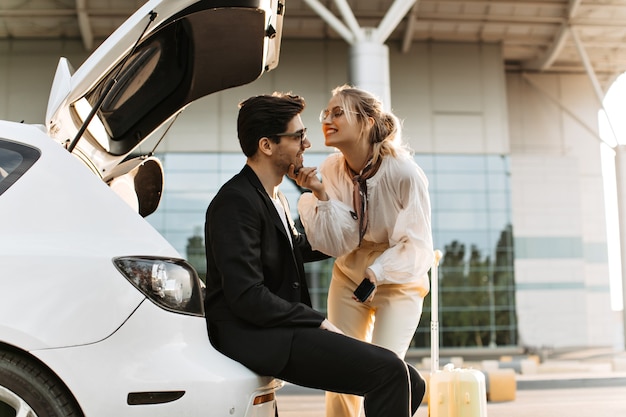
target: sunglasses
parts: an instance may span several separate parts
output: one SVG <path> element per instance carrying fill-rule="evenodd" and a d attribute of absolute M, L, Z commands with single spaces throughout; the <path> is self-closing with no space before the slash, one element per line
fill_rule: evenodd
<path fill-rule="evenodd" d="M 269 135 L 271 136 L 280 138 L 281 137 L 291 137 L 298 138 L 300 141 L 301 147 L 307 137 L 306 134 L 307 130 L 308 129 L 304 128 L 303 129 L 290 133 L 284 133 Z"/>

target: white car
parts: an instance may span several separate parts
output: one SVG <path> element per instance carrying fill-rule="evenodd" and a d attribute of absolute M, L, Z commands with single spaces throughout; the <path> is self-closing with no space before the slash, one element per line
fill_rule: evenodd
<path fill-rule="evenodd" d="M 160 162 L 152 156 L 131 156 L 140 143 L 165 128 L 186 105 L 208 94 L 253 81 L 278 63 L 284 3 L 273 0 L 150 0 L 117 30 L 74 72 L 67 61 L 61 58 L 51 90 L 45 124 L 36 126 L 0 120 L 0 416 L 72 417 L 173 416 L 274 417 L 276 408 L 275 393 L 283 382 L 253 372 L 217 352 L 209 343 L 203 311 L 201 282 L 191 265 L 143 218 L 157 208 L 163 187 L 163 174 Z"/>

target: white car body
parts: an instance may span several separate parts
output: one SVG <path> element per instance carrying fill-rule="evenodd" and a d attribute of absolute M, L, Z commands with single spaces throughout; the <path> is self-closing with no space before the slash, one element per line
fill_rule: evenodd
<path fill-rule="evenodd" d="M 193 270 L 178 253 L 143 217 L 158 207 L 162 183 L 161 163 L 150 157 L 128 158 L 137 146 L 192 101 L 214 91 L 249 82 L 277 65 L 284 4 L 273 1 L 243 1 L 231 10 L 232 1 L 151 0 L 134 14 L 73 73 L 67 61 L 61 59 L 50 96 L 45 125 L 30 125 L 0 120 L 0 416 L 9 406 L 19 415 L 60 416 L 53 398 L 36 399 L 27 388 L 33 380 L 33 392 L 55 389 L 76 406 L 72 416 L 210 416 L 274 417 L 276 404 L 274 394 L 283 382 L 254 373 L 216 351 L 209 342 L 199 300 L 201 283 Z M 79 134 L 84 117 L 74 106 L 85 96 L 94 101 L 98 87 L 137 45 L 140 53 L 144 44 L 160 41 L 165 55 L 169 30 L 191 28 L 187 34 L 194 51 L 184 56 L 193 72 L 209 57 L 188 19 L 200 19 L 215 13 L 236 17 L 239 12 L 264 26 L 233 40 L 248 44 L 246 36 L 252 37 L 255 57 L 242 66 L 248 73 L 223 85 L 211 85 L 177 99 L 150 112 L 147 120 L 124 120 L 120 123 L 142 132 L 115 136 L 117 119 L 108 122 L 103 112 L 94 115 L 109 127 L 97 133 L 95 123 Z M 137 86 L 134 76 L 142 67 L 126 76 L 127 85 Z M 144 263 L 153 266 L 134 275 L 135 267 Z M 2 164 L 17 156 L 13 171 Z M 32 155 L 30 163 L 17 164 L 24 155 Z M 199 82 L 192 75 L 190 79 L 190 92 Z M 40 370 L 51 386 L 35 377 Z M 133 267 L 126 270 L 117 262 L 121 259 Z M 161 287 L 144 288 L 145 281 Z M 127 109 L 114 116 L 127 116 Z M 131 92 L 125 98 L 133 105 Z M 126 92 L 114 90 L 118 98 Z"/>

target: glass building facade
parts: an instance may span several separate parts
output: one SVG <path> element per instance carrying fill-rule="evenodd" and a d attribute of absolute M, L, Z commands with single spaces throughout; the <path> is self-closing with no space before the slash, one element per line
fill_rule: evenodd
<path fill-rule="evenodd" d="M 515 289 L 508 157 L 497 155 L 430 155 L 416 154 L 415 159 L 428 176 L 432 208 L 432 222 L 434 247 L 443 253 L 439 269 L 439 319 L 441 347 L 517 346 L 517 325 L 515 305 Z M 205 210 L 223 183 L 239 172 L 245 163 L 245 157 L 239 153 L 167 153 L 158 155 L 165 167 L 165 188 L 162 201 L 157 211 L 147 218 L 194 266 L 203 278 L 206 271 L 203 235 Z M 314 307 L 321 311 L 326 311 L 326 299 L 333 259 L 305 265 Z M 412 344 L 416 348 L 430 347 L 430 297 L 426 297 L 423 314 Z M 280 188 L 290 202 L 292 217 L 297 220 L 297 201 L 301 192 L 287 177 Z M 311 166 L 320 164 L 327 154 L 306 153 L 305 164 Z"/>

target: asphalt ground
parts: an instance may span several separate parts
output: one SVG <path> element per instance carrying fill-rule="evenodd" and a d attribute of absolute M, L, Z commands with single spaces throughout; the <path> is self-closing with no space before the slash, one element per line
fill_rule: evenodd
<path fill-rule="evenodd" d="M 487 402 L 487 416 L 492 417 L 626 417 L 626 377 L 623 381 L 616 381 L 616 386 L 611 386 L 604 381 L 598 386 L 593 386 L 593 383 L 577 384 L 567 388 L 547 387 L 517 390 L 515 400 L 506 402 Z M 325 417 L 324 402 L 324 396 L 322 392 L 300 388 L 286 387 L 279 391 L 277 398 L 279 417 Z M 423 404 L 416 413 L 414 417 L 428 417 L 427 405 Z"/>
<path fill-rule="evenodd" d="M 540 367 L 540 372 L 529 375 L 516 374 L 515 400 L 487 403 L 487 417 L 626 417 L 626 369 L 621 368 L 616 370 L 614 358 L 626 359 L 626 354 L 622 352 L 603 354 L 592 351 L 563 355 L 561 360 L 549 361 Z M 280 417 L 325 417 L 324 392 L 287 384 L 277 392 L 277 402 Z M 413 417 L 429 417 L 427 404 L 423 404 Z"/>

